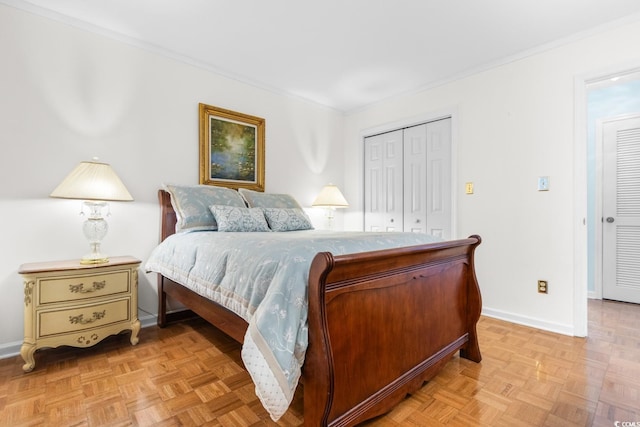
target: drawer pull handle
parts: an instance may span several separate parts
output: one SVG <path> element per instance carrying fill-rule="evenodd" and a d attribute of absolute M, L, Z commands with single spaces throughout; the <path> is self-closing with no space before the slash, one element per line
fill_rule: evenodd
<path fill-rule="evenodd" d="M 75 285 L 69 285 L 70 292 L 75 293 L 88 293 L 97 291 L 103 289 L 106 285 L 106 281 L 104 280 L 100 282 L 93 282 L 92 288 L 84 289 L 84 284 L 82 283 Z"/>
<path fill-rule="evenodd" d="M 97 334 L 93 333 L 90 337 L 91 338 L 85 338 L 85 336 L 82 336 L 78 337 L 76 341 L 80 344 L 83 344 L 88 345 L 92 343 L 90 342 L 94 342 L 99 338 Z"/>
<path fill-rule="evenodd" d="M 93 312 L 93 314 L 92 318 L 88 319 L 84 319 L 83 313 L 77 316 L 69 316 L 69 322 L 72 324 L 81 324 L 83 325 L 92 323 L 103 318 L 106 314 L 106 310 L 101 311 L 103 312 Z"/>

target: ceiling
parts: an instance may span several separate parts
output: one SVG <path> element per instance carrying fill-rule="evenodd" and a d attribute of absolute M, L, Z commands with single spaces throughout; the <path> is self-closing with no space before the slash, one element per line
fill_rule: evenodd
<path fill-rule="evenodd" d="M 306 99 L 340 111 L 349 112 L 397 95 L 431 87 L 607 28 L 615 24 L 640 20 L 640 0 L 269 0 L 0 0 L 0 2 L 92 31 L 202 67 L 227 77 L 270 90 Z"/>

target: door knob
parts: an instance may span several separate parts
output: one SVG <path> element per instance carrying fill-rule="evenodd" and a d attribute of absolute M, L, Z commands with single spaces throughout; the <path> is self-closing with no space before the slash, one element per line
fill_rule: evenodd
<path fill-rule="evenodd" d="M 606 220 L 608 223 L 612 223 L 616 220 L 612 217 L 607 217 Z"/>

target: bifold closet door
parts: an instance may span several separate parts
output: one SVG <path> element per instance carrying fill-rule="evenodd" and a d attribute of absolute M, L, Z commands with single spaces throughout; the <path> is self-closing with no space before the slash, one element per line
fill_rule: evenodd
<path fill-rule="evenodd" d="M 404 179 L 403 192 L 404 231 L 423 232 L 449 239 L 451 234 L 451 119 L 444 119 L 403 129 L 403 151 L 404 155 L 403 168 Z"/>
<path fill-rule="evenodd" d="M 426 232 L 447 240 L 452 238 L 452 178 L 451 167 L 452 163 L 451 130 L 451 118 L 426 123 L 427 174 L 426 205 L 427 225 Z"/>
<path fill-rule="evenodd" d="M 403 231 L 403 175 L 402 171 L 403 157 L 403 130 L 398 130 L 365 138 L 365 160 L 364 164 L 365 180 L 364 196 L 365 202 L 365 231 Z"/>
<path fill-rule="evenodd" d="M 423 232 L 450 239 L 451 233 L 451 119 L 447 118 L 365 138 L 364 187 L 365 231 L 390 231 Z"/>
<path fill-rule="evenodd" d="M 430 187 L 427 176 L 427 123 L 422 125 L 414 126 L 403 130 L 403 217 L 404 231 L 419 232 L 427 232 L 427 188 Z"/>

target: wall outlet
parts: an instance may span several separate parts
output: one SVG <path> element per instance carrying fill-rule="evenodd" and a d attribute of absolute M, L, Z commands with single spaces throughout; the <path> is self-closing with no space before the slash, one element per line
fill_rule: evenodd
<path fill-rule="evenodd" d="M 547 294 L 548 292 L 548 284 L 546 280 L 538 280 L 538 293 L 542 293 Z"/>

